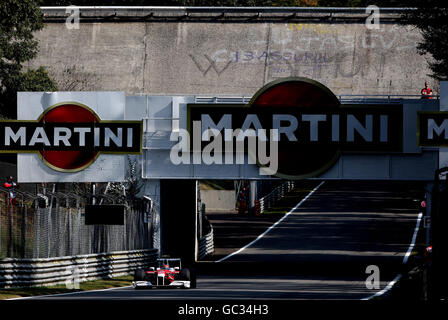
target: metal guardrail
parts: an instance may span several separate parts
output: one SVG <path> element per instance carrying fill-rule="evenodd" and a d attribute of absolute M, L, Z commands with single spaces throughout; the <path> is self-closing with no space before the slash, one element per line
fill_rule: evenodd
<path fill-rule="evenodd" d="M 257 210 L 258 208 L 260 214 L 264 212 L 265 210 L 270 208 L 274 206 L 279 200 L 283 198 L 285 194 L 291 191 L 295 186 L 295 182 L 293 181 L 286 181 L 277 187 L 273 190 L 267 195 L 257 200 L 256 202 Z"/>
<path fill-rule="evenodd" d="M 214 239 L 213 228 L 211 228 L 211 231 L 206 235 L 200 239 L 199 240 L 198 256 L 198 260 L 202 260 L 203 259 L 208 255 L 213 253 L 214 251 Z"/>
<path fill-rule="evenodd" d="M 115 204 L 116 201 L 121 200 L 118 198 L 103 194 L 93 194 L 85 192 L 82 196 L 71 193 L 53 192 L 46 190 L 44 194 L 41 189 L 37 194 L 33 194 L 22 190 L 14 187 L 15 199 L 19 201 L 20 206 L 24 206 L 28 200 L 31 202 L 33 206 L 37 207 L 38 206 L 42 207 L 39 203 L 39 200 L 46 204 L 43 207 L 47 207 L 50 203 L 50 199 L 52 198 L 65 204 L 66 207 L 70 207 L 70 203 L 75 203 L 77 208 L 82 203 L 86 202 L 86 198 L 90 203 L 92 198 L 94 198 L 99 201 L 101 200 L 105 200 L 109 203 Z M 0 194 L 4 194 L 8 198 L 11 191 L 1 186 L 0 187 Z"/>
<path fill-rule="evenodd" d="M 57 21 L 64 21 L 71 13 L 74 8 L 78 8 L 80 15 L 80 21 L 102 20 L 103 21 L 170 21 L 211 21 L 262 21 L 273 20 L 278 21 L 313 20 L 321 22 L 330 21 L 364 21 L 371 14 L 371 10 L 364 8 L 338 7 L 176 7 L 132 6 L 70 6 L 68 7 L 41 7 L 46 22 Z M 382 22 L 401 20 L 404 14 L 415 9 L 411 8 L 380 8 Z"/>
<path fill-rule="evenodd" d="M 39 199 L 43 199 L 41 195 L 34 195 L 28 192 L 22 191 L 17 188 L 14 188 L 15 198 L 16 200 L 20 200 L 20 206 L 24 206 L 26 202 L 27 201 L 31 201 L 36 207 L 38 204 L 37 200 L 38 201 Z M 0 186 L 0 195 L 2 195 L 6 196 L 7 201 L 9 201 L 9 197 L 11 190 L 7 189 L 2 186 Z"/>
<path fill-rule="evenodd" d="M 388 94 L 355 95 L 353 94 L 342 94 L 337 96 L 341 104 L 359 103 L 360 104 L 401 104 L 407 100 L 411 99 L 416 100 L 421 99 L 425 101 L 430 99 L 435 100 L 439 100 L 441 96 L 437 95 L 431 95 L 429 99 L 419 94 L 412 95 Z"/>
<path fill-rule="evenodd" d="M 137 268 L 146 266 L 156 261 L 158 254 L 158 250 L 154 249 L 148 250 L 138 250 L 96 254 L 48 258 L 28 259 L 20 259 L 8 258 L 0 260 L 0 288 L 46 285 L 52 285 L 64 283 L 81 282 L 101 278 L 110 277 L 128 274 Z"/>
<path fill-rule="evenodd" d="M 219 96 L 195 96 L 195 103 L 217 104 L 221 103 L 226 104 L 244 104 L 249 103 L 252 97 L 253 96 L 229 96 L 221 95 Z"/>
<path fill-rule="evenodd" d="M 416 100 L 421 99 L 425 101 L 430 99 L 422 99 L 422 95 L 418 94 L 366 94 L 362 95 L 354 94 L 338 94 L 337 97 L 342 104 L 358 103 L 371 104 L 393 104 L 402 103 L 406 100 Z M 243 95 L 239 96 L 216 95 L 204 96 L 199 96 L 195 96 L 195 103 L 213 104 L 217 104 L 221 103 L 226 104 L 245 104 L 249 103 L 252 97 Z M 440 100 L 440 95 L 433 95 L 429 98 L 435 100 Z"/>

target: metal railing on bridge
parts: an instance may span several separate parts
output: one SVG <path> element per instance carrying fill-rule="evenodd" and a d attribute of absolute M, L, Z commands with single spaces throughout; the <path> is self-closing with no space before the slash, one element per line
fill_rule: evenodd
<path fill-rule="evenodd" d="M 157 7 L 153 6 L 83 6 L 79 7 L 73 6 L 63 7 L 65 6 L 51 7 L 41 7 L 44 14 L 45 21 L 61 21 L 65 22 L 66 17 L 70 14 L 71 10 L 78 9 L 80 13 L 80 21 L 160 21 L 248 21 L 252 22 L 263 21 L 277 21 L 281 22 L 296 21 L 312 21 L 321 23 L 327 21 L 335 22 L 336 21 L 365 22 L 365 20 L 372 12 L 365 8 L 339 7 L 173 7 L 161 6 Z M 411 8 L 381 8 L 381 18 L 382 22 L 391 22 L 403 19 L 403 15 L 415 9 Z"/>
<path fill-rule="evenodd" d="M 417 99 L 427 100 L 432 99 L 437 100 L 441 99 L 439 95 L 423 96 L 419 94 L 412 95 L 408 94 L 405 95 L 401 94 L 365 94 L 361 95 L 355 94 L 338 94 L 337 97 L 342 104 L 354 103 L 369 104 L 397 104 L 405 102 L 407 100 L 419 100 Z M 252 97 L 250 96 L 243 96 L 212 95 L 208 96 L 195 96 L 195 103 L 214 104 L 245 104 L 249 103 Z"/>
<path fill-rule="evenodd" d="M 410 99 L 415 100 L 421 99 L 424 100 L 434 99 L 435 100 L 439 100 L 439 95 L 424 96 L 420 95 L 411 95 L 389 94 L 377 94 L 365 95 L 345 94 L 337 95 L 339 100 L 342 104 L 347 103 L 373 104 L 379 103 L 380 104 L 400 104 Z"/>

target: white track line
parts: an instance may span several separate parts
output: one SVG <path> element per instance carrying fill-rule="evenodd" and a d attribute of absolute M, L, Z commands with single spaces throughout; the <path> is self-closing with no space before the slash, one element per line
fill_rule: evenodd
<path fill-rule="evenodd" d="M 406 264 L 413 249 L 414 248 L 418 232 L 420 226 L 423 213 L 419 213 L 411 242 L 411 243 L 403 259 L 403 260 L 402 264 Z M 366 298 L 360 299 L 363 300 L 369 300 L 375 297 L 381 296 L 382 295 L 388 291 L 394 286 L 396 282 L 400 280 L 403 274 L 399 274 L 382 290 Z"/>
<path fill-rule="evenodd" d="M 316 187 L 304 198 L 292 209 L 286 214 L 271 226 L 264 232 L 261 234 L 254 240 L 245 246 L 234 252 L 224 257 L 217 261 L 215 262 L 217 263 L 221 262 L 229 258 L 234 255 L 238 254 L 252 245 L 262 238 L 279 224 L 288 216 L 292 213 L 298 208 L 316 191 L 323 185 L 325 181 L 323 181 Z"/>
<path fill-rule="evenodd" d="M 421 221 L 423 215 L 424 214 L 420 213 L 419 214 L 416 225 L 411 243 L 405 256 L 403 260 L 403 264 L 406 264 L 410 255 L 412 252 L 413 248 L 414 248 L 417 236 Z"/>
<path fill-rule="evenodd" d="M 366 298 L 360 299 L 363 300 L 369 300 L 375 297 L 381 296 L 382 295 L 388 291 L 394 286 L 396 282 L 400 280 L 402 276 L 403 275 L 399 274 L 390 282 L 387 285 L 384 289 Z"/>
<path fill-rule="evenodd" d="M 58 294 L 42 295 L 31 296 L 25 297 L 21 297 L 6 299 L 7 300 L 20 300 L 33 299 L 45 297 L 53 297 L 71 295 L 83 294 L 95 292 L 99 292 L 115 290 L 127 288 L 131 288 L 133 286 L 125 286 L 123 287 L 116 287 L 104 289 L 92 290 L 81 291 L 62 293 Z"/>

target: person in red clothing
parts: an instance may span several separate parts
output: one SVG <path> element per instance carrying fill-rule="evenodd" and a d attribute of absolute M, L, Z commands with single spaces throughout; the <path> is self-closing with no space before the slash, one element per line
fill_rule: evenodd
<path fill-rule="evenodd" d="M 431 97 L 430 97 L 432 94 L 432 89 L 430 88 L 428 83 L 426 82 L 425 81 L 425 86 L 421 91 L 422 99 L 431 99 Z"/>
<path fill-rule="evenodd" d="M 8 191 L 9 204 L 14 205 L 15 203 L 15 190 L 14 190 L 17 186 L 17 184 L 13 181 L 13 177 L 11 176 L 10 176 L 6 178 L 6 182 L 4 182 L 3 187 L 7 189 Z"/>
<path fill-rule="evenodd" d="M 248 186 L 244 186 L 240 192 L 238 196 L 238 200 L 239 204 L 238 208 L 238 212 L 240 215 L 244 215 L 248 209 L 248 202 L 249 190 Z"/>

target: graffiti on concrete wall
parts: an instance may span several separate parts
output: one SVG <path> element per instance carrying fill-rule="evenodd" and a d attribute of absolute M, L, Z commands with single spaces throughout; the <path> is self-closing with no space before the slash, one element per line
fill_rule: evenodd
<path fill-rule="evenodd" d="M 215 59 L 210 57 L 206 54 L 201 55 L 205 59 L 205 63 L 200 62 L 198 57 L 197 57 L 193 55 L 189 54 L 189 56 L 194 63 L 197 68 L 202 74 L 204 76 L 206 76 L 209 71 L 213 70 L 218 76 L 220 75 L 229 67 L 232 62 L 231 60 L 226 61 L 225 65 L 222 67 L 218 67 L 217 62 L 219 62 Z"/>
<path fill-rule="evenodd" d="M 224 48 L 215 49 L 205 54 L 189 55 L 197 70 L 204 76 L 212 74 L 219 77 L 221 74 L 238 70 L 238 66 L 246 66 L 252 64 L 262 64 L 271 78 L 290 76 L 307 76 L 319 79 L 349 78 L 356 76 L 382 78 L 390 58 L 409 50 L 415 50 L 419 35 L 409 32 L 398 32 L 396 27 L 379 31 L 364 29 L 360 32 L 353 32 L 349 33 L 343 28 L 338 29 L 332 25 L 316 24 L 300 24 L 288 23 L 285 28 L 272 27 L 268 37 L 261 32 L 255 31 L 249 32 L 248 40 L 246 45 L 235 50 L 228 49 L 232 45 L 226 43 Z"/>
<path fill-rule="evenodd" d="M 334 29 L 328 28 L 328 26 L 324 24 L 306 23 L 295 23 L 292 22 L 288 23 L 288 29 L 292 31 L 295 31 L 310 30 L 318 34 L 325 35 L 325 34 L 334 33 Z"/>
<path fill-rule="evenodd" d="M 255 50 L 228 52 L 224 50 L 219 50 L 209 55 L 205 54 L 199 56 L 189 55 L 199 72 L 204 76 L 210 73 L 219 76 L 228 70 L 231 65 L 236 66 L 240 64 L 256 64 L 261 63 L 269 70 L 271 74 L 281 74 L 281 76 L 297 76 L 301 74 L 318 78 L 325 76 L 336 78 L 340 77 L 347 78 L 359 75 L 363 77 L 371 75 L 374 71 L 374 76 L 381 78 L 384 74 L 384 69 L 387 63 L 388 54 L 384 52 L 374 56 L 375 63 L 365 63 L 368 59 L 368 54 L 362 52 L 358 54 L 351 52 L 337 52 L 332 55 L 326 52 L 311 52 L 295 53 L 292 51 L 259 51 Z"/>

